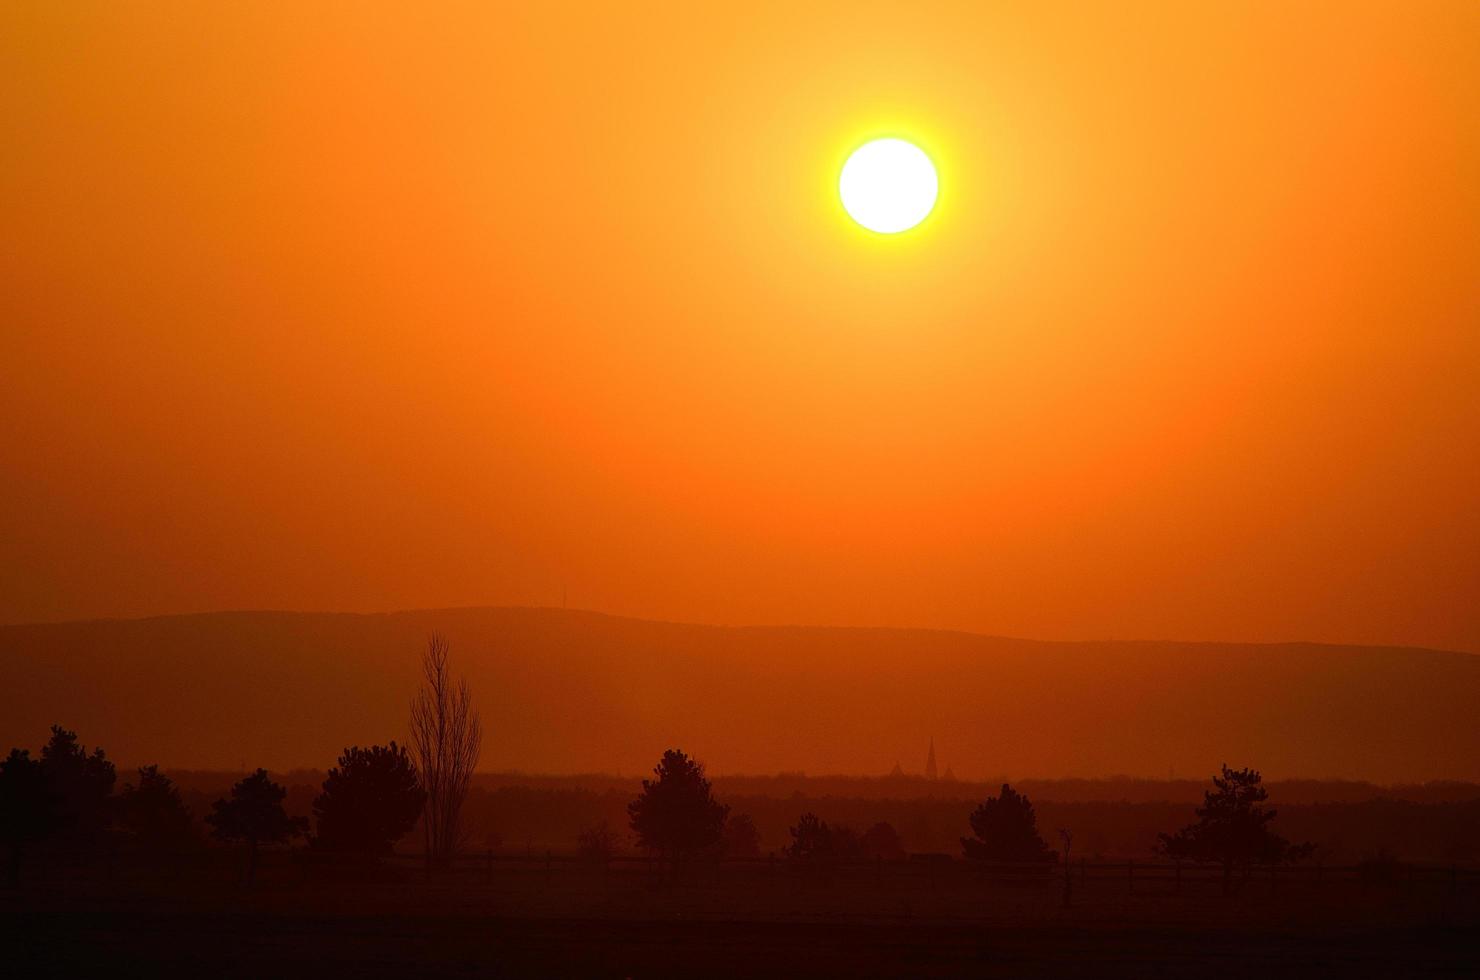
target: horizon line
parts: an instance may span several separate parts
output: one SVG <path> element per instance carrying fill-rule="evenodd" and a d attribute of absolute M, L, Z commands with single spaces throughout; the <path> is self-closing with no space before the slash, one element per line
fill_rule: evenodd
<path fill-rule="evenodd" d="M 1279 647 L 1338 647 L 1372 649 L 1409 650 L 1480 657 L 1480 651 L 1387 642 L 1348 642 L 1303 639 L 1263 640 L 1192 639 L 1176 638 L 1106 638 L 1046 639 L 947 627 L 882 625 L 782 623 L 714 623 L 607 612 L 598 609 L 526 604 L 471 604 L 465 605 L 414 607 L 372 611 L 269 608 L 265 607 L 205 610 L 190 612 L 85 617 L 0 623 L 0 629 L 28 628 L 109 623 L 136 623 L 162 620 L 230 616 L 274 615 L 279 616 L 323 616 L 369 618 L 435 613 L 501 612 L 534 612 L 593 617 L 659 625 L 722 630 L 791 630 L 891 632 L 948 634 L 990 640 L 1049 645 L 1089 644 L 1110 645 L 1168 644 L 1194 646 Z"/>
<path fill-rule="evenodd" d="M 906 772 L 901 775 L 837 772 L 811 772 L 795 770 L 779 770 L 769 773 L 747 772 L 712 772 L 706 768 L 706 776 L 712 780 L 852 780 L 874 782 L 906 782 L 945 786 L 960 785 L 989 787 L 1000 782 L 1019 785 L 1041 783 L 1099 783 L 1192 784 L 1202 786 L 1210 782 L 1211 775 L 1138 775 L 1127 773 L 1099 775 L 1061 775 L 1057 776 L 1000 774 L 981 776 L 930 779 L 922 773 Z M 1265 779 L 1265 785 L 1304 783 L 1342 784 L 1392 790 L 1410 787 L 1453 786 L 1480 786 L 1480 780 L 1459 778 L 1414 779 L 1403 781 L 1388 781 L 1352 776 L 1330 775 L 1297 775 Z M 564 772 L 511 769 L 477 769 L 474 776 L 515 779 L 640 781 L 651 776 L 651 772 L 629 773 L 593 770 Z M 252 772 L 258 767 L 283 777 L 298 773 L 327 773 L 328 767 L 311 765 L 231 767 L 185 766 L 157 763 L 163 772 L 227 775 Z M 120 757 L 110 760 L 121 770 L 135 768 L 132 761 Z"/>

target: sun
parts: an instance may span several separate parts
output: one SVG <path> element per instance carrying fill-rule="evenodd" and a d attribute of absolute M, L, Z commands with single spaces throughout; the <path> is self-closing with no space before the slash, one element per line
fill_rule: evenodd
<path fill-rule="evenodd" d="M 872 231 L 883 234 L 893 234 L 905 231 L 917 225 L 931 213 L 938 197 L 938 180 L 935 168 L 929 157 L 918 147 L 902 139 L 884 138 L 868 142 L 853 152 L 844 164 L 839 179 L 839 191 L 843 207 L 854 221 Z"/>

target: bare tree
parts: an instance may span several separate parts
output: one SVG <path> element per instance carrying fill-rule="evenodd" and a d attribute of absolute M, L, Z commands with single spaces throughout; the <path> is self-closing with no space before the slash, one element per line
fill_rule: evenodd
<path fill-rule="evenodd" d="M 1066 909 L 1071 906 L 1072 888 L 1072 873 L 1070 859 L 1074 834 L 1070 828 L 1058 828 L 1058 834 L 1064 846 L 1063 855 L 1063 905 Z"/>
<path fill-rule="evenodd" d="M 482 738 L 481 721 L 465 679 L 458 679 L 454 685 L 449 666 L 449 645 L 443 637 L 433 632 L 422 660 L 423 681 L 411 704 L 411 740 L 425 801 L 423 816 L 427 861 L 434 866 L 446 867 L 460 843 L 459 817 L 480 752 Z"/>

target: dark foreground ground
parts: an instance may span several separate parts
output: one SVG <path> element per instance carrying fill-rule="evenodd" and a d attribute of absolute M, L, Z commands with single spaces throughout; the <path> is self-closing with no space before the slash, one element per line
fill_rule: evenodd
<path fill-rule="evenodd" d="M 1064 911 L 1052 886 L 893 888 L 854 882 L 814 883 L 786 879 L 688 887 L 657 887 L 647 881 L 432 883 L 411 880 L 268 882 L 251 891 L 200 882 L 188 887 L 120 882 L 45 886 L 0 893 L 0 976 L 20 978 L 66 976 L 313 977 L 535 976 L 580 977 L 1000 976 L 1381 977 L 1480 975 L 1480 915 L 1473 900 L 1445 894 L 1327 892 L 1237 897 L 1089 894 Z"/>

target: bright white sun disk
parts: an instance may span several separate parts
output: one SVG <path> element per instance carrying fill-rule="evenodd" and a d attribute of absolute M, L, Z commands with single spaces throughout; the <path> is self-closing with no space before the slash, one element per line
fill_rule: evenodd
<path fill-rule="evenodd" d="M 921 222 L 933 209 L 938 193 L 938 180 L 934 166 L 924 152 L 912 144 L 901 139 L 887 138 L 872 141 L 855 150 L 845 163 L 840 176 L 839 189 L 843 206 L 850 216 L 862 226 L 878 233 L 891 234 L 908 230 Z"/>

